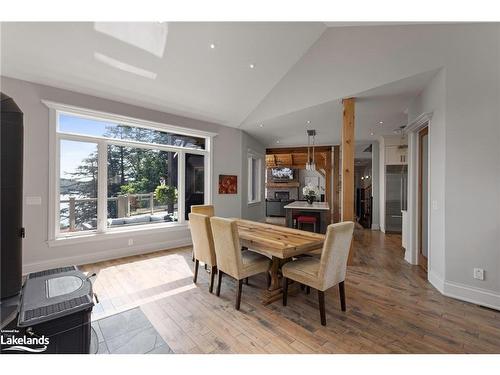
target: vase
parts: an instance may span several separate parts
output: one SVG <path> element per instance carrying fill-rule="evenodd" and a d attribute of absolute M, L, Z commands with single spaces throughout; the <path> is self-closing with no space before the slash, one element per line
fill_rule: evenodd
<path fill-rule="evenodd" d="M 307 199 L 307 201 L 311 206 L 315 200 L 316 197 L 311 195 L 306 197 Z"/>

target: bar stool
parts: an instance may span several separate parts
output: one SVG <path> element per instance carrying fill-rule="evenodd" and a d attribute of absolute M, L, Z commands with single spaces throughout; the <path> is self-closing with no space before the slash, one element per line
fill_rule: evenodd
<path fill-rule="evenodd" d="M 298 229 L 302 229 L 302 224 L 312 224 L 313 226 L 313 231 L 316 232 L 316 228 L 317 218 L 313 216 L 308 216 L 302 215 L 297 217 L 297 223 Z"/>

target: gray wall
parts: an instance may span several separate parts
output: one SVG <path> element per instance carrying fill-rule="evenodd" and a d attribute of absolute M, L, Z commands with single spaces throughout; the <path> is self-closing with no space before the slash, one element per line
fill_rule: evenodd
<path fill-rule="evenodd" d="M 261 221 L 265 220 L 265 156 L 266 151 L 264 145 L 251 136 L 244 132 L 242 132 L 242 139 L 241 148 L 242 156 L 241 161 L 242 175 L 241 182 L 242 180 L 241 190 L 245 199 L 241 199 L 241 209 L 242 217 L 252 220 Z M 248 154 L 249 150 L 261 156 L 261 201 L 257 203 L 248 204 Z"/>
<path fill-rule="evenodd" d="M 380 162 L 379 147 L 379 142 L 375 141 L 372 144 L 372 198 L 373 196 L 372 204 L 372 229 L 376 230 L 380 229 L 380 196 L 379 198 L 380 185 L 379 181 L 380 171 L 379 160 Z"/>
<path fill-rule="evenodd" d="M 189 230 L 185 227 L 172 231 L 128 234 L 120 238 L 108 239 L 100 239 L 95 241 L 67 244 L 63 243 L 58 246 L 49 246 L 48 240 L 49 136 L 48 108 L 40 101 L 43 99 L 86 108 L 196 129 L 215 132 L 213 158 L 213 201 L 217 215 L 228 217 L 258 217 L 260 213 L 243 211 L 241 202 L 246 200 L 246 185 L 244 175 L 242 158 L 243 134 L 240 130 L 113 101 L 5 77 L 1 77 L 1 91 L 14 98 L 24 113 L 24 132 L 25 136 L 24 159 L 24 196 L 41 196 L 42 205 L 23 205 L 24 224 L 28 233 L 23 242 L 23 266 L 25 272 L 67 264 L 78 264 L 189 244 L 190 240 Z M 233 174 L 238 176 L 238 195 L 219 195 L 217 187 L 219 174 Z M 252 140 L 252 148 L 261 149 L 263 148 Z M 128 239 L 133 239 L 133 246 L 128 245 Z"/>

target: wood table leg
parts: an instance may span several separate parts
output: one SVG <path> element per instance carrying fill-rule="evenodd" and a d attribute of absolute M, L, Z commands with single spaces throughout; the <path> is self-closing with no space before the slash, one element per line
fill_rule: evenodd
<path fill-rule="evenodd" d="M 271 267 L 269 271 L 269 273 L 271 277 L 271 283 L 268 289 L 270 291 L 272 291 L 280 288 L 279 278 L 279 274 L 278 274 L 280 266 L 280 259 L 276 257 L 272 256 L 272 262 Z"/>
<path fill-rule="evenodd" d="M 282 285 L 280 281 L 280 267 L 291 259 L 281 259 L 273 256 L 271 267 L 269 271 L 269 274 L 271 281 L 270 285 L 267 290 L 264 290 L 263 295 L 262 304 L 267 305 L 275 301 L 282 299 L 283 292 Z"/>

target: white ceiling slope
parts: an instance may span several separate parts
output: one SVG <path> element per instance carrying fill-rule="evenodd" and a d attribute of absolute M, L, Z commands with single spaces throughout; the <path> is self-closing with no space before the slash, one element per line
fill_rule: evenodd
<path fill-rule="evenodd" d="M 443 66 L 444 62 L 442 48 L 446 44 L 448 33 L 438 31 L 449 26 L 427 25 L 407 26 L 338 27 L 328 28 L 319 39 L 300 60 L 273 89 L 245 121 L 245 124 L 262 122 L 268 119 L 339 98 L 352 96 L 357 93 Z"/>
<path fill-rule="evenodd" d="M 2 58 L 1 65 L 3 75 L 95 95 L 231 126 L 238 126 L 317 39 L 327 27 L 322 23 L 293 23 L 289 22 L 263 23 L 187 23 L 169 22 L 165 48 L 156 48 L 145 40 L 141 43 L 139 36 L 144 34 L 144 26 L 134 32 L 124 22 L 123 39 L 106 25 L 90 23 L 48 23 L 3 23 L 1 37 Z M 160 42 L 164 35 L 156 32 L 158 28 L 153 23 L 151 30 Z M 250 64 L 255 64 L 255 69 L 250 69 Z M 209 48 L 213 42 L 215 49 Z"/>
<path fill-rule="evenodd" d="M 311 120 L 311 127 L 318 130 L 318 144 L 339 143 L 342 97 L 357 96 L 356 137 L 360 140 L 371 140 L 382 134 L 392 134 L 392 130 L 405 121 L 404 111 L 410 100 L 422 90 L 436 70 L 444 65 L 443 49 L 454 29 L 448 25 L 389 25 L 379 24 L 375 26 L 334 24 L 290 22 L 236 23 L 186 23 L 171 22 L 164 24 L 153 23 L 137 25 L 124 23 L 118 25 L 86 23 L 3 23 L 1 37 L 1 74 L 7 76 L 76 91 L 243 129 L 267 144 L 293 145 L 304 144 L 306 120 Z M 383 126 L 375 127 L 382 120 Z"/>
<path fill-rule="evenodd" d="M 394 130 L 407 123 L 407 116 L 405 112 L 409 104 L 425 87 L 436 74 L 437 70 L 431 70 L 366 91 L 355 93 L 356 100 L 355 105 L 356 116 L 355 127 L 355 140 L 362 142 L 370 142 L 382 135 L 394 135 Z M 303 145 L 307 142 L 306 129 L 311 128 L 317 130 L 316 144 L 321 145 L 339 144 L 341 139 L 342 113 L 343 109 L 340 97 L 334 100 L 306 108 L 267 120 L 261 123 L 243 125 L 242 129 L 256 138 L 266 145 L 276 147 L 284 145 Z"/>

